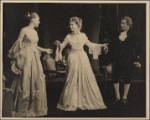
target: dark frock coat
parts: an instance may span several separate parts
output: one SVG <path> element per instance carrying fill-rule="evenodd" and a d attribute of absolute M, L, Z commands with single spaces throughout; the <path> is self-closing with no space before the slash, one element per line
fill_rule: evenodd
<path fill-rule="evenodd" d="M 137 34 L 132 30 L 129 30 L 127 33 L 127 38 L 123 41 L 119 40 L 119 36 L 122 31 L 115 34 L 110 45 L 110 53 L 112 64 L 112 79 L 114 83 L 117 83 L 119 80 L 119 78 L 122 78 L 126 84 L 130 83 L 131 75 L 133 70 L 134 64 L 134 62 L 139 62 L 140 56 L 139 38 Z"/>

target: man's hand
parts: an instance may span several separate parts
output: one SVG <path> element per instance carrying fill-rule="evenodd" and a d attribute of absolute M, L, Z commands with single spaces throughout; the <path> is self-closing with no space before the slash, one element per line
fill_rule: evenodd
<path fill-rule="evenodd" d="M 134 62 L 134 64 L 136 68 L 140 68 L 141 67 L 141 63 L 137 62 Z"/>

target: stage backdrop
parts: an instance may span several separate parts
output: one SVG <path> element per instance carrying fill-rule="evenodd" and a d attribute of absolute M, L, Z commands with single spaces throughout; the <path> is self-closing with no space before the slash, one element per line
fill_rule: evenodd
<path fill-rule="evenodd" d="M 142 51 L 141 55 L 142 59 L 142 63 L 143 67 L 141 68 L 140 75 L 139 79 L 145 79 L 145 61 L 146 51 L 145 46 L 146 40 L 145 36 L 146 32 L 145 28 L 146 24 L 145 16 L 146 18 L 145 7 L 147 7 L 143 4 L 87 4 L 69 4 L 35 3 L 37 4 L 31 3 L 4 3 L 3 10 L 3 55 L 4 71 L 4 75 L 10 68 L 10 62 L 7 56 L 8 51 L 17 38 L 19 32 L 22 27 L 26 25 L 25 17 L 24 16 L 27 12 L 31 12 L 33 11 L 37 12 L 40 16 L 40 19 L 41 23 L 38 29 L 37 30 L 40 38 L 39 45 L 46 48 L 52 48 L 54 51 L 57 47 L 52 43 L 56 40 L 64 41 L 63 40 L 65 36 L 69 32 L 68 25 L 69 18 L 73 16 L 78 16 L 82 18 L 83 22 L 83 27 L 82 31 L 86 33 L 90 41 L 93 42 L 97 43 L 101 42 L 101 40 L 99 36 L 101 36 L 101 33 L 105 33 L 109 35 L 114 30 L 119 30 L 120 20 L 124 15 L 130 16 L 133 20 L 134 26 L 134 28 L 141 37 L 141 41 Z M 89 56 L 91 61 L 92 66 L 95 73 L 95 74 L 99 74 L 99 61 L 97 60 L 93 60 L 91 56 Z M 89 50 L 85 46 L 86 51 Z"/>

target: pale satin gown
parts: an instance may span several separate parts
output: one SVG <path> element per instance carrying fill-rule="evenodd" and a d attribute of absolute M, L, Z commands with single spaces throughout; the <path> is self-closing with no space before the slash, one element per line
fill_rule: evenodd
<path fill-rule="evenodd" d="M 91 67 L 90 62 L 86 53 L 83 48 L 84 45 L 87 45 L 91 51 L 92 52 L 98 56 L 100 49 L 101 51 L 101 46 L 97 44 L 91 43 L 88 39 L 84 33 L 79 33 L 81 34 L 75 35 L 68 34 L 63 42 L 61 46 L 63 48 L 68 44 L 72 45 L 71 46 L 71 51 L 68 57 L 67 62 L 67 67 L 68 65 L 67 72 L 67 79 L 60 97 L 59 101 L 57 105 L 57 108 L 60 109 L 67 111 L 74 111 L 78 109 L 85 110 L 105 109 L 106 107 L 103 101 L 103 99 L 99 88 L 95 77 Z"/>
<path fill-rule="evenodd" d="M 47 115 L 47 98 L 46 94 L 45 75 L 43 74 L 43 70 L 42 65 L 40 59 L 40 53 L 38 49 L 37 50 L 38 38 L 37 32 L 31 33 L 26 28 L 22 28 L 25 30 L 26 34 L 23 39 L 24 40 L 17 40 L 12 47 L 9 52 L 9 57 L 12 58 L 13 58 L 14 55 L 19 53 L 19 55 L 15 58 L 17 59 L 12 59 L 12 66 L 11 68 L 14 73 L 16 73 L 16 77 L 13 82 L 13 85 L 11 85 L 15 88 L 16 92 L 14 94 L 15 97 L 14 102 L 14 108 L 15 116 L 18 117 L 40 116 Z M 21 48 L 20 49 L 20 44 L 22 44 Z M 19 63 L 19 69 L 17 66 Z M 18 61 L 15 60 L 18 59 Z"/>

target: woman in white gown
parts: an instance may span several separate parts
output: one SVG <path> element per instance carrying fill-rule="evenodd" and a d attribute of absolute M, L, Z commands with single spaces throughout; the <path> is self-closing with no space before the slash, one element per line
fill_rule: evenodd
<path fill-rule="evenodd" d="M 38 27 L 38 26 L 40 22 L 39 19 L 40 19 L 38 14 L 34 12 L 32 13 L 28 13 L 26 17 L 29 21 L 29 25 L 21 29 L 20 33 L 17 40 L 9 51 L 8 57 L 11 59 L 12 66 L 11 67 L 12 71 L 17 75 L 13 81 L 12 88 L 15 89 L 14 98 L 14 110 L 13 115 L 17 117 L 25 117 L 38 116 L 42 116 L 47 115 L 47 99 L 45 81 L 45 77 L 40 59 L 40 53 L 43 52 L 50 54 L 52 51 L 51 49 L 47 49 L 39 47 L 38 44 L 38 39 L 39 41 L 38 35 L 35 29 L 33 28 Z"/>
<path fill-rule="evenodd" d="M 59 40 L 55 41 L 55 43 L 57 46 L 58 53 L 57 54 L 57 59 L 61 59 L 62 54 L 61 56 L 62 51 L 67 44 L 71 44 L 71 50 L 67 60 L 67 78 L 57 106 L 58 109 L 61 109 L 67 111 L 74 111 L 78 109 L 85 110 L 107 109 L 103 101 L 103 99 L 95 77 L 87 55 L 83 48 L 84 45 L 87 45 L 89 47 L 91 54 L 92 52 L 95 59 L 98 58 L 98 55 L 101 54 L 101 49 L 103 48 L 107 48 L 107 44 L 95 44 L 90 42 L 85 34 L 85 33 L 80 32 L 82 25 L 82 20 L 78 17 L 72 17 L 69 22 L 70 24 L 71 33 L 67 35 L 62 43 L 61 44 Z"/>

